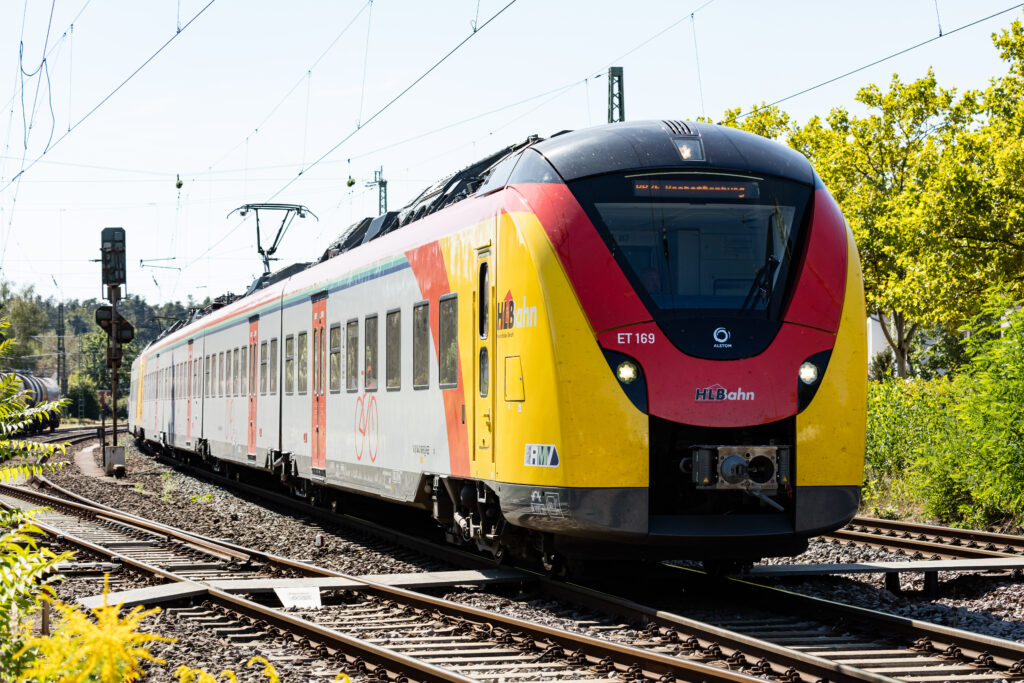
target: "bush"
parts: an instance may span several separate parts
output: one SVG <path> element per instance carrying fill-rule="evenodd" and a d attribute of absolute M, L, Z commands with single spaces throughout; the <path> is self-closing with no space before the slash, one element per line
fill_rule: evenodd
<path fill-rule="evenodd" d="M 865 500 L 870 504 L 887 496 L 905 505 L 919 503 L 929 517 L 954 525 L 975 526 L 1024 522 L 1024 383 L 1024 313 L 1005 296 L 997 293 L 990 297 L 983 313 L 972 322 L 973 335 L 965 342 L 969 361 L 955 377 L 870 383 L 868 399 Z"/>

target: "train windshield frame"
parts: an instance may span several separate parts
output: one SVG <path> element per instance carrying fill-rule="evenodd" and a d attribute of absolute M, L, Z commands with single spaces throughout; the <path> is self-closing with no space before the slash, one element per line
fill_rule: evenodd
<path fill-rule="evenodd" d="M 605 241 L 623 271 L 650 310 L 659 317 L 729 316 L 779 320 L 802 237 L 810 214 L 813 188 L 797 182 L 764 176 L 731 173 L 662 171 L 603 175 L 570 182 L 569 187 Z"/>

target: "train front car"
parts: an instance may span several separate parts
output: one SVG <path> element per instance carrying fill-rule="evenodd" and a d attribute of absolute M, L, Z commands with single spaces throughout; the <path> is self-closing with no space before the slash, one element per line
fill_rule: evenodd
<path fill-rule="evenodd" d="M 665 121 L 614 124 L 553 137 L 523 152 L 509 181 L 501 227 L 498 248 L 497 332 L 505 405 L 497 409 L 495 443 L 503 442 L 504 464 L 494 483 L 505 520 L 543 533 L 545 557 L 606 557 L 617 555 L 742 560 L 801 552 L 810 537 L 843 526 L 856 512 L 862 478 L 866 395 L 866 330 L 861 271 L 853 238 L 834 200 L 802 154 L 760 137 L 720 126 Z"/>

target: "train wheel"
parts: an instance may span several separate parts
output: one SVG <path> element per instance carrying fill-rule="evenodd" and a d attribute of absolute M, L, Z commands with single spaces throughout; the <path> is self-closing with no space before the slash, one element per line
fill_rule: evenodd
<path fill-rule="evenodd" d="M 559 555 L 555 553 L 544 553 L 541 558 L 541 564 L 547 574 L 553 578 L 564 579 L 568 574 L 568 566 L 564 559 Z"/>

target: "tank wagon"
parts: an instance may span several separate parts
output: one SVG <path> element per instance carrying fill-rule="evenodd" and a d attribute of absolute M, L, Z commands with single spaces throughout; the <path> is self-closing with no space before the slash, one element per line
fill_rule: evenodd
<path fill-rule="evenodd" d="M 59 386 L 54 378 L 40 377 L 27 370 L 14 370 L 13 374 L 21 381 L 25 396 L 26 408 L 30 409 L 40 404 L 61 399 Z M 60 425 L 61 415 L 59 411 L 53 411 L 42 421 L 32 423 L 28 430 L 31 433 L 37 433 L 47 428 L 52 431 Z"/>
<path fill-rule="evenodd" d="M 664 557 L 741 560 L 800 552 L 810 537 L 842 526 L 856 513 L 862 477 L 866 394 L 865 310 L 859 258 L 848 224 L 806 158 L 791 149 L 745 132 L 703 123 L 650 121 L 613 124 L 516 144 L 433 185 L 401 211 L 363 220 L 346 231 L 314 264 L 299 264 L 257 281 L 244 296 L 186 320 L 140 354 L 132 367 L 130 428 L 138 438 L 230 468 L 271 472 L 297 495 L 329 503 L 343 490 L 424 509 L 456 543 L 472 544 L 497 556 L 536 556 L 552 568 L 569 558 Z"/>

